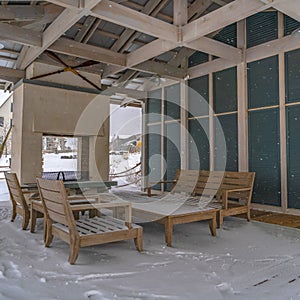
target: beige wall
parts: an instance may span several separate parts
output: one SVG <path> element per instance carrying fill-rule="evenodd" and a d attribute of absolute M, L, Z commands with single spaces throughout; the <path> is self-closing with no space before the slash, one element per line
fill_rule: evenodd
<path fill-rule="evenodd" d="M 10 121 L 12 118 L 11 105 L 13 101 L 13 96 L 11 95 L 0 107 L 0 117 L 3 117 L 4 119 L 4 125 L 2 128 L 0 125 L 0 138 L 1 136 L 4 141 L 4 139 L 10 127 Z M 6 143 L 6 148 L 4 152 L 5 153 L 10 154 L 11 150 L 11 139 L 10 136 Z M 9 95 L 8 93 L 7 96 Z M 7 152 L 6 150 L 7 148 Z"/>
<path fill-rule="evenodd" d="M 14 91 L 15 110 L 14 113 L 13 145 L 12 170 L 17 172 L 22 183 L 29 182 L 34 182 L 36 177 L 41 176 L 42 168 L 42 135 L 46 134 L 70 136 L 89 136 L 90 152 L 89 158 L 90 176 L 90 180 L 99 180 L 99 172 L 105 180 L 108 178 L 109 166 L 109 98 L 105 96 L 51 87 L 34 85 L 29 83 L 24 83 Z"/>

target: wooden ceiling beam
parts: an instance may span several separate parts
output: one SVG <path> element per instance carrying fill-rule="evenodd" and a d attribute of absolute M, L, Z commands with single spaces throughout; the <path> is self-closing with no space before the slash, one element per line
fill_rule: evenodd
<path fill-rule="evenodd" d="M 273 7 L 279 11 L 283 13 L 300 22 L 300 1 L 298 0 L 275 0 L 272 4 Z"/>
<path fill-rule="evenodd" d="M 197 40 L 187 43 L 184 44 L 186 47 L 199 51 L 214 55 L 218 57 L 224 58 L 234 62 L 238 63 L 242 61 L 242 54 L 243 56 L 242 50 L 226 44 L 206 37 L 202 37 Z"/>
<path fill-rule="evenodd" d="M 111 50 L 78 42 L 64 38 L 60 38 L 54 43 L 49 47 L 49 50 L 55 52 L 67 55 L 83 58 L 88 60 L 92 60 L 114 65 L 121 66 L 126 66 L 126 55 L 119 53 L 111 51 Z"/>
<path fill-rule="evenodd" d="M 13 82 L 16 82 L 22 78 L 26 77 L 25 76 L 25 71 L 21 70 L 4 67 L 0 67 L 0 77 L 1 79 Z"/>
<path fill-rule="evenodd" d="M 270 7 L 270 4 L 266 4 L 259 0 L 236 0 L 198 19 L 191 22 L 183 27 L 183 42 L 189 42 L 206 35 L 217 30 L 225 27 L 233 23 L 246 18 L 258 12 L 266 9 Z"/>
<path fill-rule="evenodd" d="M 188 1 L 186 0 L 173 0 L 174 5 L 173 12 L 173 24 L 178 26 L 182 26 L 187 24 L 188 22 Z"/>
<path fill-rule="evenodd" d="M 52 44 L 64 33 L 73 25 L 83 17 L 86 13 L 86 9 L 90 9 L 94 7 L 100 0 L 85 0 L 85 9 L 80 9 L 76 10 L 67 8 L 57 17 L 43 33 L 42 40 L 42 47 L 29 48 L 24 56 L 20 66 L 21 69 L 24 69 L 31 63 Z"/>
<path fill-rule="evenodd" d="M 245 54 L 246 62 L 248 63 L 259 60 L 285 52 L 291 51 L 300 48 L 300 39 L 295 38 L 289 35 L 285 37 L 256 46 L 247 49 Z M 231 61 L 221 58 L 208 62 L 204 63 L 188 69 L 188 73 L 190 78 L 194 78 L 206 75 L 212 72 L 216 72 L 224 69 L 232 67 L 238 65 Z"/>
<path fill-rule="evenodd" d="M 91 15 L 98 18 L 132 29 L 141 32 L 148 34 L 155 37 L 161 38 L 165 40 L 173 41 L 177 41 L 178 37 L 178 30 L 177 26 L 172 25 L 162 21 L 156 18 L 149 16 L 108 0 L 103 0 L 91 10 Z"/>
<path fill-rule="evenodd" d="M 45 14 L 43 6 L 38 6 L 18 5 L 11 5 L 7 6 L 0 6 L 0 19 L 2 22 L 5 21 L 29 21 L 41 19 L 44 15 Z"/>
<path fill-rule="evenodd" d="M 164 63 L 153 61 L 146 61 L 136 65 L 135 65 L 129 68 L 131 69 L 152 74 L 158 74 L 164 77 L 177 80 L 179 79 L 183 79 L 185 76 L 185 72 L 181 69 L 171 65 Z M 125 70 L 128 68 L 126 67 L 110 66 L 105 69 L 105 70 L 103 74 L 103 78 L 105 78 L 111 75 L 111 74 L 115 74 Z"/>
<path fill-rule="evenodd" d="M 129 68 L 142 62 L 150 59 L 160 55 L 173 49 L 177 47 L 177 44 L 159 39 L 147 44 L 128 54 L 127 55 L 127 61 L 126 66 Z"/>
<path fill-rule="evenodd" d="M 39 46 L 38 47 L 42 45 L 42 34 L 39 32 L 28 29 L 26 29 L 16 26 L 4 23 L 0 23 L 0 36 L 1 40 L 6 40 L 20 44 L 24 45 L 37 46 Z"/>

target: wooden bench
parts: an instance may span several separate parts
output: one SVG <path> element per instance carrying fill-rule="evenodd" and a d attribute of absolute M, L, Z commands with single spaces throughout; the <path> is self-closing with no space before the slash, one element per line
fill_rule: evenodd
<path fill-rule="evenodd" d="M 211 233 L 214 237 L 216 234 L 216 229 L 218 209 L 207 207 L 217 193 L 222 181 L 223 176 L 223 172 L 210 173 L 209 171 L 187 170 L 177 170 L 175 178 L 172 182 L 173 184 L 170 193 L 166 193 L 166 198 L 156 202 L 152 205 L 140 204 L 133 203 L 133 215 L 145 221 L 153 221 L 164 224 L 165 228 L 165 239 L 168 247 L 172 245 L 173 227 L 174 225 L 200 221 L 204 220 L 208 220 Z M 163 213 L 162 206 L 166 204 L 168 201 L 172 202 L 172 197 L 175 203 L 184 194 L 186 194 L 186 201 L 183 200 L 182 205 L 178 205 L 178 209 Z M 148 188 L 149 193 L 152 197 L 151 187 Z M 197 194 L 197 197 L 192 197 Z M 165 183 L 167 181 L 161 181 Z"/>
<path fill-rule="evenodd" d="M 144 188 L 147 192 L 148 197 L 150 197 L 154 195 L 152 193 L 153 185 L 160 184 L 172 184 L 171 191 L 169 192 L 174 193 L 188 193 L 192 195 L 196 184 L 198 180 L 198 175 L 199 171 L 195 170 L 177 170 L 175 174 L 175 176 L 173 180 L 164 180 L 154 183 L 149 183 L 150 185 L 149 186 Z"/>
<path fill-rule="evenodd" d="M 254 182 L 255 174 L 254 172 L 213 171 L 201 170 L 177 170 L 176 175 L 173 181 L 166 181 L 169 182 L 173 182 L 173 186 L 170 192 L 176 192 L 180 193 L 185 192 L 197 196 L 206 197 L 213 199 L 209 206 L 218 209 L 218 227 L 222 227 L 223 217 L 247 213 L 247 220 L 251 220 L 250 211 L 250 207 Z M 148 194 L 151 194 L 151 187 L 148 187 Z M 161 181 L 161 183 L 165 183 L 165 181 Z"/>
<path fill-rule="evenodd" d="M 45 246 L 49 247 L 54 237 L 59 238 L 70 245 L 69 263 L 74 264 L 78 256 L 80 247 L 83 247 L 130 239 L 134 239 L 137 250 L 142 252 L 142 235 L 143 229 L 139 226 L 131 223 L 131 202 L 118 201 L 114 201 L 91 204 L 70 205 L 64 185 L 62 181 L 57 181 L 42 179 L 37 179 L 40 194 L 44 208 L 46 224 L 46 235 Z M 92 218 L 86 218 L 75 220 L 73 211 L 80 211 L 84 209 L 88 210 L 92 208 L 100 209 L 107 208 L 115 208 L 122 207 L 125 209 L 125 222 L 115 218 L 102 215 Z"/>
<path fill-rule="evenodd" d="M 214 201 L 210 205 L 211 207 L 219 209 L 218 216 L 218 227 L 222 226 L 224 217 L 229 216 L 243 214 L 247 214 L 247 220 L 250 221 L 251 217 L 250 211 L 250 207 L 252 195 L 255 176 L 255 172 L 233 172 L 225 171 L 223 179 L 221 185 Z M 212 171 L 213 174 L 217 171 Z"/>

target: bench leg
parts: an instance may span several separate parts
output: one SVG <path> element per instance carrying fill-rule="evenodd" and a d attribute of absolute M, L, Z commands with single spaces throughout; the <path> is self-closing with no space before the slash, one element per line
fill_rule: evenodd
<path fill-rule="evenodd" d="M 251 214 L 250 207 L 247 211 L 247 220 L 248 222 L 251 221 Z"/>
<path fill-rule="evenodd" d="M 168 247 L 171 247 L 172 245 L 173 228 L 173 223 L 171 218 L 170 217 L 166 217 L 165 228 L 165 240 L 167 244 Z"/>
<path fill-rule="evenodd" d="M 222 211 L 221 209 L 218 213 L 218 228 L 222 228 L 223 222 L 223 218 Z"/>
<path fill-rule="evenodd" d="M 16 209 L 16 205 L 13 204 L 13 209 L 11 218 L 11 222 L 14 222 L 15 219 L 17 214 Z"/>
<path fill-rule="evenodd" d="M 210 231 L 212 235 L 212 236 L 216 236 L 217 220 L 216 221 L 217 217 L 217 213 L 215 213 L 213 218 L 211 219 L 209 223 Z"/>
<path fill-rule="evenodd" d="M 44 225 L 46 225 L 44 229 L 44 233 L 45 247 L 49 247 L 53 240 L 52 227 L 52 222 L 50 220 L 46 220 L 46 222 L 44 222 Z"/>
<path fill-rule="evenodd" d="M 74 264 L 76 261 L 78 257 L 79 253 L 80 246 L 79 243 L 79 239 L 75 239 L 73 240 L 71 239 L 70 249 L 70 253 L 69 258 L 68 260 L 70 264 Z"/>
<path fill-rule="evenodd" d="M 27 229 L 29 222 L 30 217 L 29 212 L 24 212 L 23 216 L 22 229 L 25 230 Z"/>
<path fill-rule="evenodd" d="M 140 252 L 143 250 L 143 228 L 138 228 L 137 231 L 137 236 L 138 237 L 134 238 L 134 242 L 137 250 Z"/>
<path fill-rule="evenodd" d="M 33 207 L 33 205 L 31 205 L 31 211 L 30 226 L 30 232 L 33 233 L 35 232 L 36 222 L 37 216 L 37 212 Z"/>

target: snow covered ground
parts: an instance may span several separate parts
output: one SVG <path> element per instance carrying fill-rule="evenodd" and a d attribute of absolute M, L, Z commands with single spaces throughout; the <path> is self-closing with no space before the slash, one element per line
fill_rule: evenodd
<path fill-rule="evenodd" d="M 65 299 L 209 299 L 300 299 L 300 243 L 298 230 L 255 222 L 248 223 L 244 220 L 233 218 L 227 218 L 223 229 L 218 231 L 218 237 L 212 237 L 205 222 L 175 226 L 174 239 L 174 246 L 170 248 L 165 246 L 162 225 L 152 223 L 144 224 L 144 250 L 141 254 L 136 251 L 132 241 L 121 242 L 92 247 L 82 248 L 75 266 L 68 265 L 68 245 L 55 238 L 51 248 L 44 248 L 42 240 L 42 220 L 39 220 L 36 234 L 20 230 L 20 217 L 13 224 L 9 220 L 9 210 L 2 207 L 0 221 L 0 299 Z"/>
<path fill-rule="evenodd" d="M 144 300 L 161 299 L 196 299 L 215 300 L 222 299 L 285 299 L 289 300 L 300 299 L 300 230 L 261 223 L 253 221 L 249 223 L 242 219 L 234 218 L 226 218 L 223 228 L 217 231 L 217 237 L 210 236 L 207 222 L 200 222 L 175 226 L 174 230 L 173 247 L 166 247 L 164 240 L 164 226 L 154 223 L 143 223 L 144 233 L 144 252 L 138 253 L 135 249 L 133 241 L 120 242 L 80 249 L 79 257 L 74 267 L 67 263 L 69 251 L 68 245 L 55 238 L 50 248 L 45 248 L 42 239 L 42 220 L 38 219 L 37 230 L 34 234 L 21 230 L 21 218 L 18 216 L 14 223 L 10 223 L 11 207 L 4 179 L 0 181 L 0 300 L 59 299 L 67 300 L 88 299 L 94 300 L 119 299 L 140 299 Z M 112 161 L 115 173 L 139 163 L 139 158 L 132 157 L 125 162 L 116 156 Z M 73 160 L 59 160 L 68 163 Z"/>

